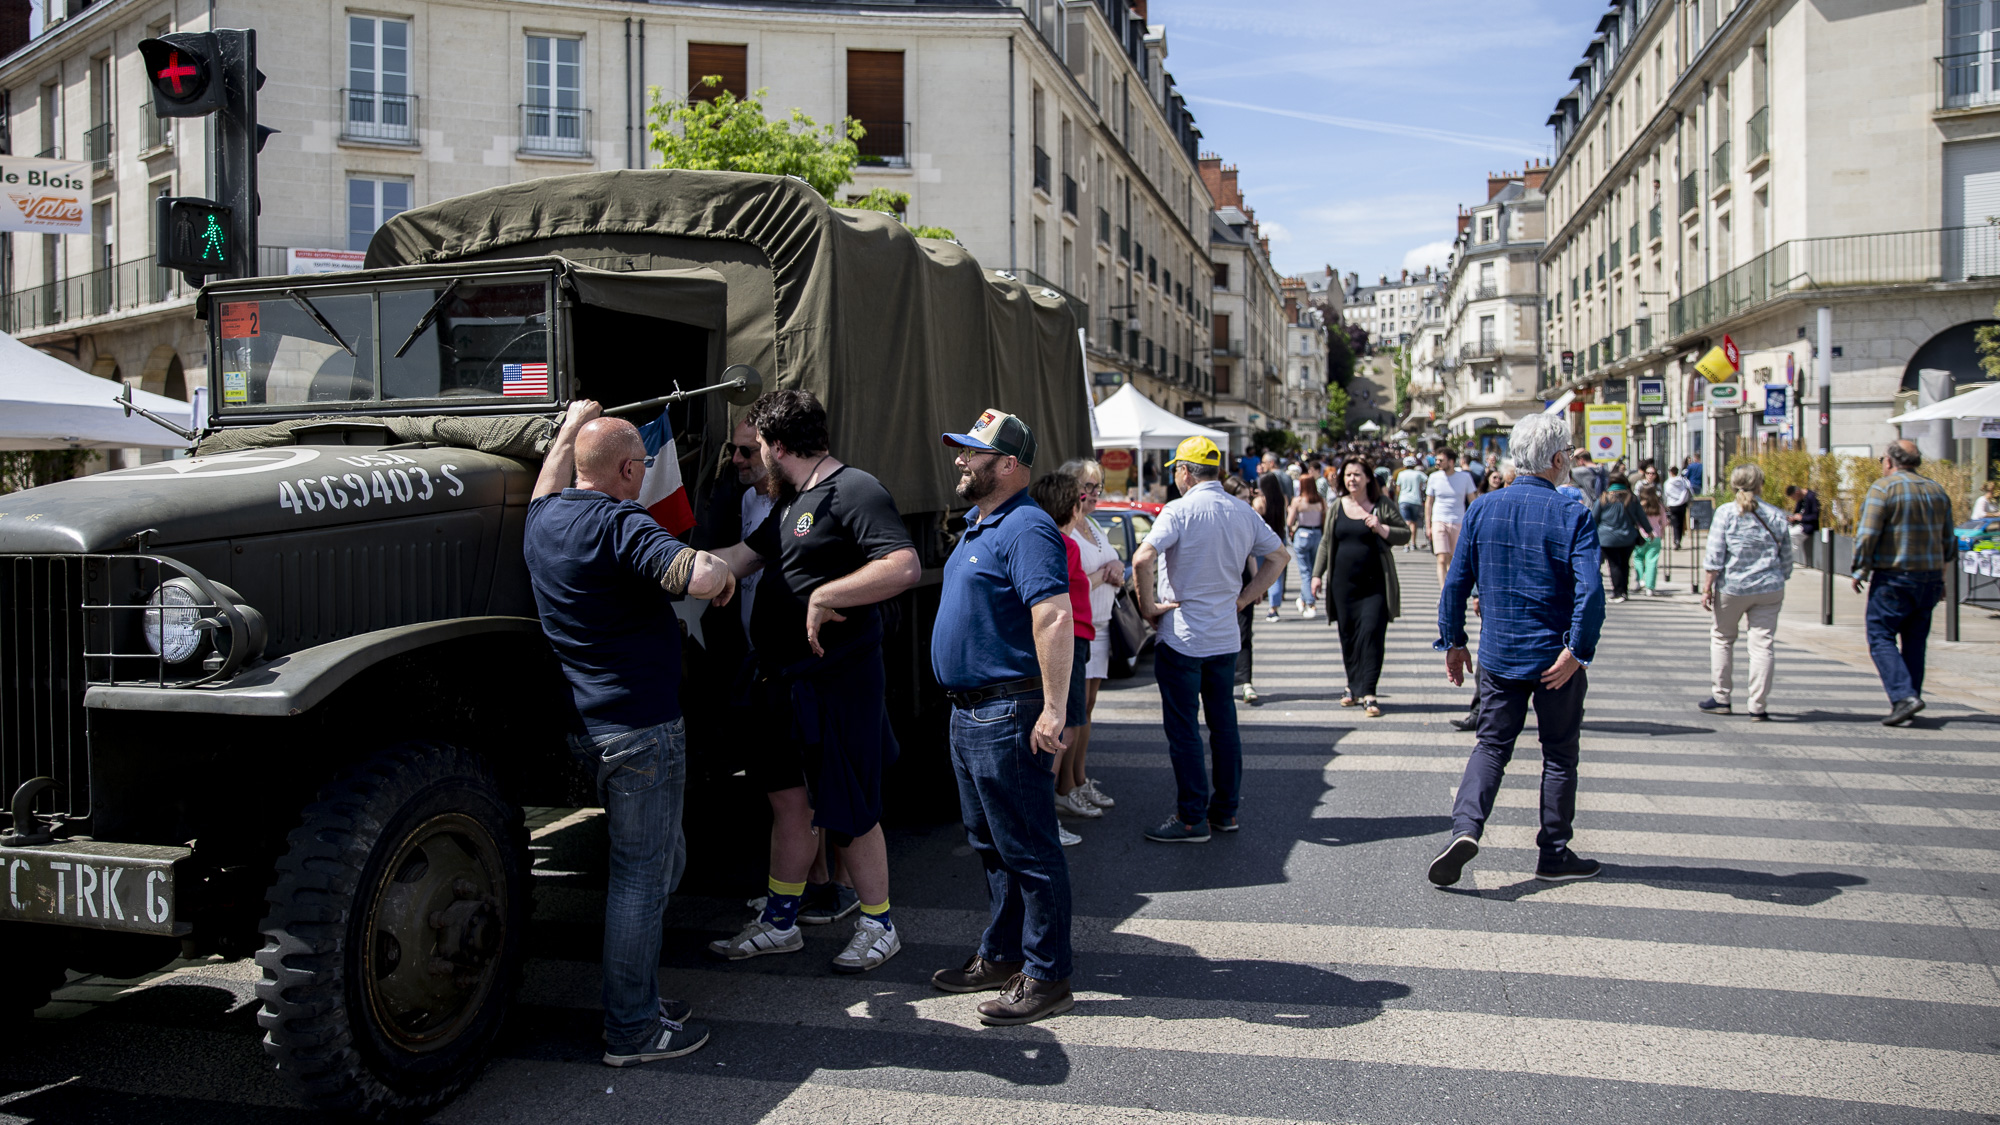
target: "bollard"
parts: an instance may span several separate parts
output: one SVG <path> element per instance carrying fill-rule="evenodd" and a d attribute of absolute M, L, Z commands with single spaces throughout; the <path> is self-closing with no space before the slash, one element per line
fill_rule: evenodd
<path fill-rule="evenodd" d="M 1945 572 L 1947 611 L 1946 618 L 1946 640 L 1950 642 L 1960 641 L 1960 574 L 1963 568 L 1960 560 L 1954 557 L 1948 560 Z"/>
<path fill-rule="evenodd" d="M 1834 552 L 1832 530 L 1823 526 L 1820 531 L 1822 549 L 1822 625 L 1834 625 Z"/>

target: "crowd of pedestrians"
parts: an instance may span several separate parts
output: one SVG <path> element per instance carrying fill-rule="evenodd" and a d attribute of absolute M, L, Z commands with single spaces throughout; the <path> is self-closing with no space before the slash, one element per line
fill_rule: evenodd
<path fill-rule="evenodd" d="M 982 1022 L 1004 1026 L 1048 1018 L 1073 1007 L 1070 882 L 1063 850 L 1115 803 L 1086 771 L 1093 715 L 1122 607 L 1154 626 L 1153 672 L 1176 794 L 1173 811 L 1142 834 L 1153 843 L 1201 843 L 1241 828 L 1243 752 L 1235 703 L 1259 701 L 1251 682 L 1254 616 L 1281 617 L 1287 573 L 1296 562 L 1298 614 L 1325 613 L 1341 654 L 1342 705 L 1379 718 L 1388 629 L 1403 613 L 1397 551 L 1430 550 L 1440 583 L 1435 638 L 1449 683 L 1474 686 L 1467 715 L 1450 723 L 1476 736 L 1451 808 L 1451 835 L 1427 871 L 1437 886 L 1456 885 L 1474 857 L 1531 706 L 1543 758 L 1537 879 L 1590 879 L 1601 867 L 1572 850 L 1581 721 L 1606 605 L 1656 593 L 1661 554 L 1684 540 L 1703 465 L 1595 465 L 1559 416 L 1534 415 L 1514 425 L 1507 461 L 1367 442 L 1288 466 L 1269 454 L 1226 473 L 1224 451 L 1202 436 L 1183 441 L 1167 465 L 1173 495 L 1127 564 L 1094 518 L 1104 479 L 1095 460 L 1073 460 L 1036 476 L 1037 437 L 1023 419 L 994 408 L 964 431 L 941 435 L 967 514 L 942 571 L 930 669 L 949 707 L 950 762 L 968 845 L 985 874 L 989 922 L 963 963 L 932 974 L 941 991 L 998 993 L 977 1006 Z M 882 606 L 923 577 L 910 533 L 883 484 L 830 449 L 825 407 L 803 390 L 763 394 L 732 433 L 726 477 L 710 499 L 706 551 L 676 540 L 636 503 L 648 458 L 638 430 L 582 401 L 564 416 L 532 493 L 523 547 L 543 628 L 572 689 L 572 752 L 594 778 L 608 827 L 610 857 L 603 953 L 604 1063 L 620 1067 L 690 1053 L 710 1037 L 688 1003 L 657 995 L 661 918 L 686 860 L 682 816 L 688 741 L 683 684 L 675 599 L 706 599 L 707 659 L 688 681 L 714 697 L 772 811 L 766 889 L 745 926 L 708 949 L 728 962 L 803 951 L 803 927 L 856 919 L 831 971 L 867 973 L 901 953 L 905 939 L 892 911 L 882 783 L 900 750 L 888 715 Z M 1823 511 L 1811 489 L 1786 489 L 1789 512 L 1764 500 L 1762 470 L 1739 463 L 1707 533 L 1701 604 L 1711 615 L 1711 689 L 1700 710 L 1768 720 L 1780 609 L 1794 565 L 1811 556 Z M 1949 497 L 1921 474 L 1915 445 L 1895 442 L 1859 509 L 1852 581 L 1868 588 L 1866 635 L 1897 725 L 1921 711 L 1929 621 L 1954 551 Z M 1735 642 L 1748 628 L 1748 694 L 1734 692 Z M 1478 658 L 1469 651 L 1468 615 L 1479 618 Z"/>

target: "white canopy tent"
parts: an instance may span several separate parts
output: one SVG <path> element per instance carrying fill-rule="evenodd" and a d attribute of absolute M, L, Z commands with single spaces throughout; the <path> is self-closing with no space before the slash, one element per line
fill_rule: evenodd
<path fill-rule="evenodd" d="M 1094 408 L 1097 432 L 1093 440 L 1094 448 L 1102 449 L 1172 450 L 1189 437 L 1207 437 L 1226 451 L 1228 435 L 1175 415 L 1153 403 L 1128 383 Z"/>
<path fill-rule="evenodd" d="M 184 448 L 189 442 L 137 414 L 128 417 L 114 400 L 126 388 L 120 383 L 92 376 L 0 332 L 0 450 L 116 449 L 121 448 Z M 131 402 L 191 429 L 191 403 L 133 389 Z"/>
<path fill-rule="evenodd" d="M 1956 421 L 2000 416 L 2000 383 L 1956 395 L 1891 418 L 1891 422 L 1898 425 L 1921 422 Z"/>

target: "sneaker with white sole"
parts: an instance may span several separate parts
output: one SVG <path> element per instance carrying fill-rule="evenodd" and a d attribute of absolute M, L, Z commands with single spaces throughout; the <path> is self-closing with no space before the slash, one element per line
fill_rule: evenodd
<path fill-rule="evenodd" d="M 664 998 L 659 998 L 657 1011 L 659 1019 L 684 1024 L 693 1017 L 694 1011 L 693 1005 L 686 1001 Z M 603 1041 L 609 1043 L 609 1032 L 606 1030 L 600 1033 Z"/>
<path fill-rule="evenodd" d="M 683 1023 L 662 1017 L 652 1037 L 642 1045 L 628 1052 L 618 1052 L 607 1049 L 601 1060 L 607 1066 L 622 1067 L 688 1055 L 704 1046 L 710 1037 L 709 1029 L 701 1023 Z"/>
<path fill-rule="evenodd" d="M 1079 788 L 1090 802 L 1101 809 L 1106 809 L 1114 807 L 1116 802 L 1102 791 L 1093 779 L 1085 779 Z"/>
<path fill-rule="evenodd" d="M 898 930 L 885 926 L 871 917 L 865 915 L 857 922 L 854 936 L 840 954 L 833 959 L 832 967 L 836 972 L 859 973 L 876 968 L 898 953 L 901 947 Z"/>
<path fill-rule="evenodd" d="M 1058 824 L 1058 835 L 1060 845 L 1064 847 L 1076 846 L 1082 842 L 1083 838 Z"/>
<path fill-rule="evenodd" d="M 733 937 L 712 941 L 707 947 L 712 954 L 730 960 L 740 960 L 764 955 L 798 952 L 804 948 L 803 935 L 796 925 L 787 929 L 780 929 L 760 917 L 752 921 Z"/>
<path fill-rule="evenodd" d="M 1058 794 L 1054 799 L 1055 808 L 1060 815 L 1093 819 L 1102 817 L 1103 811 L 1089 800 L 1079 786 L 1067 794 Z"/>

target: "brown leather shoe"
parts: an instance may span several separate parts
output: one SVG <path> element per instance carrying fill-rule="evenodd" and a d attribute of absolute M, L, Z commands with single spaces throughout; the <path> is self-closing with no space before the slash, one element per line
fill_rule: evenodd
<path fill-rule="evenodd" d="M 961 968 L 940 970 L 933 974 L 932 984 L 940 990 L 956 993 L 965 993 L 1003 988 L 1011 978 L 1020 973 L 1024 962 L 990 962 L 976 953 Z"/>
<path fill-rule="evenodd" d="M 1069 1011 L 1075 1005 L 1068 980 L 1046 982 L 1018 973 L 1007 981 L 999 996 L 977 1006 L 981 1023 L 991 1026 L 1004 1026 L 1030 1023 Z"/>

